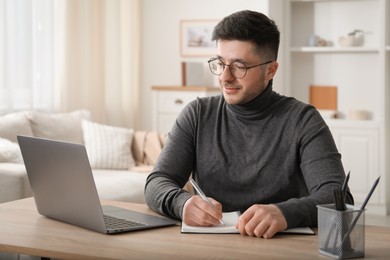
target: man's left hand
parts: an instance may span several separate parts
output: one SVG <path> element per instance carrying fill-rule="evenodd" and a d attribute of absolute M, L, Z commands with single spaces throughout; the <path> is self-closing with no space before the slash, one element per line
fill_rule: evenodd
<path fill-rule="evenodd" d="M 255 236 L 258 237 L 271 238 L 278 232 L 287 229 L 287 222 L 283 214 L 277 206 L 271 204 L 267 205 L 256 204 L 247 209 L 239 218 L 236 228 L 238 229 L 241 235 Z"/>

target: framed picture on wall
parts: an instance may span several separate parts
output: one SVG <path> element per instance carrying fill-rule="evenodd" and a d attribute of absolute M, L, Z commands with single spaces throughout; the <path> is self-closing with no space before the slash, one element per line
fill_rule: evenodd
<path fill-rule="evenodd" d="M 207 57 L 216 54 L 216 42 L 211 40 L 212 33 L 215 26 L 218 22 L 218 20 L 182 20 L 180 23 L 180 29 L 181 37 L 180 35 L 181 43 L 181 56 L 186 57 L 203 57 L 201 56 Z"/>

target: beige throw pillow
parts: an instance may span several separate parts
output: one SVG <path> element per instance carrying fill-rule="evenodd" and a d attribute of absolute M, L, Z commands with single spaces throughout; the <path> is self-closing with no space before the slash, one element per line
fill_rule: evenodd
<path fill-rule="evenodd" d="M 7 139 L 13 142 L 17 142 L 17 135 L 24 135 L 31 136 L 33 135 L 31 127 L 27 116 L 29 112 L 20 112 L 16 113 L 13 113 L 5 115 L 0 117 L 0 137 L 3 138 Z"/>
<path fill-rule="evenodd" d="M 91 167 L 97 169 L 127 169 L 136 165 L 131 152 L 131 148 L 133 136 L 133 130 L 125 128 L 104 125 L 92 122 L 86 120 L 82 120 L 82 124 L 83 136 Z"/>
<path fill-rule="evenodd" d="M 89 120 L 91 116 L 89 110 L 78 110 L 73 112 L 65 113 L 54 113 L 32 112 L 29 118 L 32 130 L 34 136 L 44 138 L 64 141 L 76 143 L 83 143 L 83 137 L 81 125 L 81 121 L 85 119 Z"/>
<path fill-rule="evenodd" d="M 0 139 L 0 162 L 17 163 L 23 163 L 23 161 L 20 149 L 18 144 L 7 139 L 1 138 Z"/>

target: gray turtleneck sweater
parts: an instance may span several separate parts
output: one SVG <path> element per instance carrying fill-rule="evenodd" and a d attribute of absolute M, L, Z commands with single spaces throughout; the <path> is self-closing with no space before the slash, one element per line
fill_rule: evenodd
<path fill-rule="evenodd" d="M 244 211 L 254 204 L 274 204 L 280 208 L 288 223 L 288 228 L 300 226 L 317 226 L 317 204 L 333 203 L 333 189 L 341 186 L 345 176 L 340 156 L 328 127 L 316 109 L 295 99 L 279 95 L 269 85 L 261 95 L 245 105 L 228 105 L 222 95 L 197 99 L 186 106 L 178 117 L 169 135 L 165 146 L 152 173 L 148 177 L 145 189 L 146 202 L 150 208 L 169 217 L 181 219 L 184 202 L 192 196 L 182 188 L 192 173 L 194 178 L 207 196 L 215 199 L 221 203 L 224 211 Z M 352 195 L 348 193 L 347 202 L 353 203 Z"/>

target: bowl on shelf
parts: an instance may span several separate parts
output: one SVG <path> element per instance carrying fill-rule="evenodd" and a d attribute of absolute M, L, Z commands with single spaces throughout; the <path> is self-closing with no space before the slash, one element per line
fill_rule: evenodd
<path fill-rule="evenodd" d="M 345 36 L 340 37 L 338 41 L 341 48 L 342 47 L 351 47 L 362 46 L 364 43 L 364 32 L 361 30 L 354 30 L 354 31 Z"/>
<path fill-rule="evenodd" d="M 347 119 L 348 118 L 350 120 L 367 120 L 371 119 L 372 115 L 370 111 L 359 109 L 350 109 L 348 113 Z"/>

